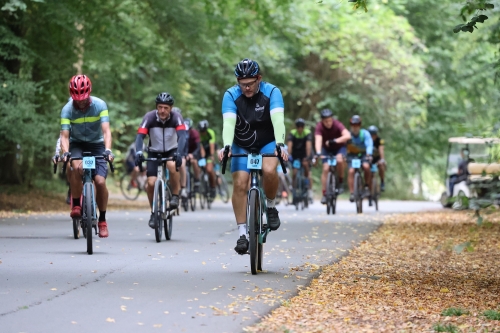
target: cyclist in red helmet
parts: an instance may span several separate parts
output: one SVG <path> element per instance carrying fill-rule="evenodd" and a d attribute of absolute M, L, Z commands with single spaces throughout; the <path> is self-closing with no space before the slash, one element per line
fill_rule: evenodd
<path fill-rule="evenodd" d="M 82 152 L 89 152 L 96 156 L 105 156 L 111 163 L 114 158 L 111 149 L 112 139 L 107 105 L 103 100 L 91 95 L 92 83 L 86 75 L 77 75 L 72 77 L 69 83 L 69 91 L 71 98 L 61 111 L 61 150 L 63 154 L 63 160 L 67 161 L 69 157 L 82 157 Z M 96 161 L 96 168 L 93 173 L 93 177 L 96 190 L 96 200 L 99 211 L 98 227 L 99 231 L 99 237 L 103 238 L 108 237 L 108 230 L 106 220 L 106 212 L 108 200 L 108 191 L 106 186 L 107 162 L 101 159 Z M 74 161 L 68 171 L 73 204 L 70 216 L 75 219 L 82 216 L 82 210 L 80 203 L 80 198 L 82 191 L 82 161 Z"/>

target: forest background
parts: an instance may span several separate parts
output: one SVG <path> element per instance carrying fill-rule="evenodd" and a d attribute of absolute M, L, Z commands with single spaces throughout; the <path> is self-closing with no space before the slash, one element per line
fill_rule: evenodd
<path fill-rule="evenodd" d="M 154 98 L 161 91 L 170 91 L 185 116 L 195 120 L 208 119 L 215 132 L 221 134 L 221 102 L 224 91 L 235 83 L 234 65 L 243 58 L 248 57 L 258 61 L 265 79 L 279 87 L 284 95 L 287 131 L 292 130 L 294 118 L 303 117 L 311 127 L 318 121 L 318 110 L 329 107 L 345 125 L 353 114 L 361 114 L 364 126 L 377 125 L 386 143 L 389 196 L 404 198 L 441 190 L 446 165 L 447 137 L 464 135 L 497 135 L 499 93 L 497 80 L 500 34 L 497 3 L 487 14 L 489 18 L 473 33 L 453 33 L 453 27 L 463 22 L 460 13 L 465 1 L 441 0 L 392 0 L 368 1 L 368 11 L 354 10 L 351 2 L 335 0 L 315 1 L 293 0 L 140 0 L 8 0 L 0 10 L 0 183 L 37 188 L 52 178 L 50 161 L 59 132 L 60 110 L 68 99 L 67 82 L 72 75 L 85 72 L 93 81 L 93 94 L 108 102 L 114 142 L 113 151 L 121 159 L 133 141 L 142 116 L 154 107 Z M 473 13 L 465 13 L 467 21 Z"/>

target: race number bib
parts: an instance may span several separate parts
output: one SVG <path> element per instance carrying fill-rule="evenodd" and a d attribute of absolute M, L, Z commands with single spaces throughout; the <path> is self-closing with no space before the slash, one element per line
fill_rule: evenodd
<path fill-rule="evenodd" d="M 293 168 L 296 169 L 300 169 L 301 165 L 301 161 L 299 160 L 294 160 L 293 163 Z"/>
<path fill-rule="evenodd" d="M 351 163 L 353 169 L 354 168 L 360 168 L 361 166 L 361 160 L 359 159 L 353 159 Z"/>
<path fill-rule="evenodd" d="M 328 161 L 328 165 L 331 166 L 335 166 L 337 165 L 337 161 L 336 158 L 329 158 Z"/>
<path fill-rule="evenodd" d="M 198 166 L 201 167 L 205 167 L 206 165 L 206 159 L 204 158 L 200 159 L 198 162 Z"/>
<path fill-rule="evenodd" d="M 262 168 L 262 155 L 259 154 L 255 155 L 251 154 L 253 155 L 249 155 L 247 161 L 247 167 L 248 169 L 252 169 L 261 170 Z"/>
<path fill-rule="evenodd" d="M 95 157 L 91 156 L 86 156 L 88 157 L 83 157 L 83 169 L 94 169 L 96 168 L 95 163 Z"/>

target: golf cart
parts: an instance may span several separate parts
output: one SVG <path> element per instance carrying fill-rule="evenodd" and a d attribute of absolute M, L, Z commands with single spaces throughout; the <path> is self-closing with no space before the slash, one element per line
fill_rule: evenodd
<path fill-rule="evenodd" d="M 491 163 L 493 152 L 499 147 L 500 139 L 494 138 L 479 138 L 455 137 L 448 140 L 449 144 L 448 155 L 445 178 L 445 184 L 446 190 L 442 193 L 441 200 L 441 204 L 446 208 L 451 208 L 452 206 L 457 209 L 469 207 L 469 200 L 473 197 L 483 196 L 482 191 L 477 192 L 478 186 L 491 179 L 491 173 L 489 177 L 484 176 L 496 168 Z"/>

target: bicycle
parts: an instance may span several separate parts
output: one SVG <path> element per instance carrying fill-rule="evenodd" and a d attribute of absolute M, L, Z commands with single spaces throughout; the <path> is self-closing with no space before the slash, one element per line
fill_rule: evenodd
<path fill-rule="evenodd" d="M 304 177 L 304 169 L 301 160 L 298 159 L 293 161 L 292 165 L 293 169 L 297 169 L 297 173 L 295 177 L 295 182 L 293 185 L 293 203 L 298 211 L 300 206 L 301 210 L 308 207 L 309 200 L 308 195 L 308 183 L 309 179 Z"/>
<path fill-rule="evenodd" d="M 263 223 L 263 214 L 266 209 L 266 202 L 265 195 L 259 184 L 259 175 L 261 174 L 263 158 L 270 157 L 278 158 L 284 173 L 287 172 L 285 164 L 281 156 L 281 147 L 276 146 L 277 156 L 274 154 L 261 154 L 253 150 L 249 153 L 243 154 L 235 154 L 230 156 L 231 158 L 242 157 L 247 157 L 247 167 L 250 171 L 250 188 L 247 195 L 247 228 L 249 236 L 249 249 L 251 269 L 252 275 L 256 275 L 258 271 L 262 271 L 263 245 L 267 241 L 267 236 L 271 231 L 267 224 Z M 222 174 L 225 174 L 225 171 L 229 153 L 230 146 L 225 146 L 222 162 Z"/>
<path fill-rule="evenodd" d="M 336 156 L 332 155 L 333 156 L 318 156 L 318 158 L 326 158 L 329 166 L 329 171 L 327 176 L 326 191 L 325 190 L 326 203 L 327 215 L 331 213 L 332 215 L 336 213 L 336 206 L 337 200 L 339 193 L 337 177 L 337 170 L 336 172 L 337 161 Z M 315 164 L 315 160 L 313 160 L 313 164 Z"/>
<path fill-rule="evenodd" d="M 372 164 L 371 167 L 372 180 L 371 195 L 369 199 L 370 206 L 372 202 L 372 200 L 375 204 L 375 210 L 378 211 L 378 205 L 380 194 L 380 186 L 377 175 L 378 171 L 378 167 L 377 164 Z"/>
<path fill-rule="evenodd" d="M 217 188 L 217 192 L 221 198 L 221 199 L 224 203 L 228 203 L 230 195 L 229 194 L 229 190 L 226 178 L 220 173 L 220 166 L 221 165 L 217 164 L 213 167 L 215 167 L 216 179 Z"/>
<path fill-rule="evenodd" d="M 132 183 L 131 173 L 124 173 L 120 180 L 120 187 L 121 191 L 125 198 L 132 201 L 137 199 L 142 191 L 145 191 L 145 186 L 147 182 L 147 176 L 141 172 L 137 177 L 135 187 Z"/>
<path fill-rule="evenodd" d="M 196 196 L 198 193 L 194 184 L 195 182 L 194 176 L 192 172 L 191 171 L 191 163 L 190 159 L 186 159 L 186 192 L 187 196 L 182 198 L 182 205 L 185 211 L 188 211 L 189 207 L 194 213 L 196 206 Z"/>
<path fill-rule="evenodd" d="M 362 213 L 363 208 L 362 203 L 364 196 L 364 182 L 363 177 L 361 171 L 362 164 L 363 162 L 360 155 L 356 155 L 358 156 L 353 157 L 352 156 L 350 160 L 351 166 L 355 171 L 354 178 L 354 195 L 356 206 L 356 210 L 358 214 Z"/>
<path fill-rule="evenodd" d="M 173 213 L 167 205 L 169 205 L 172 195 L 169 187 L 167 183 L 169 179 L 169 173 L 166 167 L 166 162 L 176 160 L 172 157 L 161 157 L 159 158 L 142 158 L 139 164 L 139 168 L 142 173 L 143 170 L 142 161 L 151 161 L 157 163 L 157 178 L 154 185 L 154 192 L 152 205 L 152 209 L 156 242 L 161 242 L 163 228 L 165 232 L 165 240 L 171 240 L 173 221 Z"/>
<path fill-rule="evenodd" d="M 82 207 L 82 218 L 73 218 L 73 231 L 75 240 L 79 238 L 79 230 L 81 226 L 83 234 L 87 241 L 87 252 L 89 255 L 93 254 L 92 233 L 93 228 L 96 236 L 98 234 L 97 227 L 97 215 L 95 194 L 95 190 L 92 178 L 92 170 L 96 169 L 96 160 L 107 159 L 103 156 L 95 156 L 88 152 L 83 152 L 81 157 L 73 158 L 69 158 L 70 166 L 72 161 L 82 160 L 83 176 L 82 175 L 83 184 L 83 188 L 81 201 Z M 110 167 L 110 171 L 114 174 L 114 168 L 112 162 L 108 161 Z M 67 162 L 65 162 L 63 166 L 63 173 L 66 168 Z"/>
<path fill-rule="evenodd" d="M 286 207 L 290 204 L 289 200 L 290 194 L 292 190 L 292 180 L 288 174 L 285 174 L 280 171 L 282 170 L 278 170 L 279 183 L 277 193 L 275 198 L 275 202 L 276 204 L 280 204 L 282 198 Z"/>
<path fill-rule="evenodd" d="M 210 194 L 209 177 L 207 172 L 206 171 L 206 165 L 207 163 L 205 158 L 201 158 L 198 162 L 198 166 L 200 167 L 201 171 L 200 180 L 199 197 L 200 205 L 201 209 L 204 209 L 206 203 L 207 209 L 211 209 L 211 204 L 213 200 L 213 199 Z"/>

